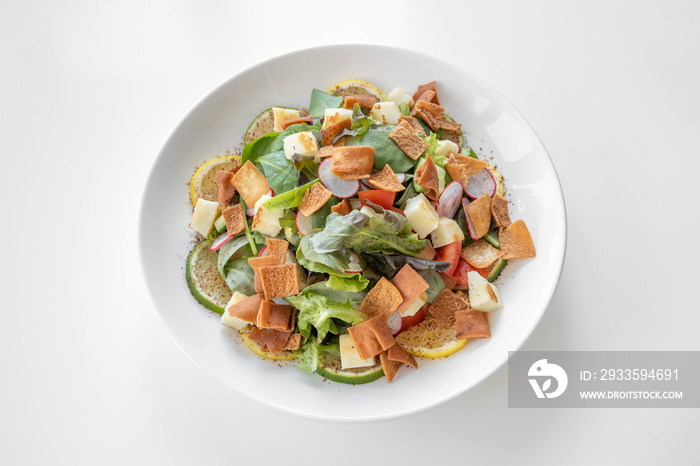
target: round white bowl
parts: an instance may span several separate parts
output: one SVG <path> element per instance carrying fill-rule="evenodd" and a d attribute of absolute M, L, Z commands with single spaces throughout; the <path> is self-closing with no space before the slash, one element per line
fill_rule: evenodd
<path fill-rule="evenodd" d="M 566 217 L 562 192 L 553 164 L 533 128 L 504 97 L 460 66 L 408 50 L 372 45 L 340 45 L 301 50 L 263 62 L 231 78 L 199 102 L 173 131 L 158 155 L 147 182 L 140 214 L 140 248 L 144 274 L 155 308 L 179 346 L 188 356 L 228 387 L 265 404 L 292 413 L 327 420 L 378 420 L 419 412 L 466 392 L 506 363 L 509 351 L 517 350 L 534 330 L 552 299 L 563 267 L 566 243 Z M 212 157 L 235 152 L 250 121 L 263 110 L 272 106 L 308 107 L 312 87 L 324 90 L 339 81 L 352 78 L 367 80 L 386 92 L 399 85 L 412 92 L 418 85 L 437 79 L 440 103 L 461 124 L 468 144 L 498 168 L 504 176 L 512 220 L 524 219 L 534 239 L 538 257 L 511 261 L 497 283 L 506 307 L 491 315 L 492 338 L 470 341 L 464 349 L 444 360 L 419 360 L 418 371 L 404 366 L 391 384 L 382 379 L 370 384 L 354 386 L 325 381 L 319 376 L 306 374 L 292 366 L 262 359 L 251 352 L 231 330 L 219 324 L 219 316 L 201 307 L 190 294 L 184 278 L 185 259 L 196 241 L 188 226 L 191 216 L 187 184 L 195 168 Z"/>

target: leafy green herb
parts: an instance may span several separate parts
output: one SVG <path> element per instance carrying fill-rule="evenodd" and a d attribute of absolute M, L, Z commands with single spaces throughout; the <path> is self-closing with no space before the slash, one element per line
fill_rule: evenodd
<path fill-rule="evenodd" d="M 409 106 L 407 102 L 404 101 L 400 103 L 398 107 L 403 116 L 411 116 L 410 114 L 410 110 Z"/>
<path fill-rule="evenodd" d="M 452 265 L 448 262 L 441 262 L 422 259 L 401 255 L 393 255 L 378 253 L 359 252 L 359 256 L 366 267 L 379 274 L 388 278 L 392 278 L 404 265 L 409 264 L 417 271 L 428 270 L 435 270 L 440 272 L 444 272 Z"/>
<path fill-rule="evenodd" d="M 270 187 L 274 190 L 276 194 L 282 194 L 296 188 L 298 173 L 286 157 L 283 150 L 270 153 L 258 158 L 256 163 L 260 165 Z"/>
<path fill-rule="evenodd" d="M 375 147 L 374 169 L 379 172 L 388 163 L 395 173 L 403 173 L 413 168 L 414 164 L 413 160 L 406 155 L 395 143 L 394 141 L 388 138 L 388 134 L 393 130 L 387 129 L 368 129 L 359 141 L 361 145 Z"/>
<path fill-rule="evenodd" d="M 319 182 L 319 180 L 315 180 L 311 182 L 294 189 L 288 191 L 282 194 L 277 195 L 261 204 L 266 208 L 271 210 L 280 209 L 287 209 L 294 208 L 299 206 L 307 190 L 315 183 Z"/>
<path fill-rule="evenodd" d="M 244 216 L 244 228 L 245 234 L 251 249 L 253 256 L 257 256 L 258 252 L 257 247 L 250 230 L 248 226 L 248 220 Z M 245 212 L 245 201 L 241 198 L 240 203 L 243 212 Z"/>
<path fill-rule="evenodd" d="M 432 303 L 440 292 L 446 287 L 442 278 L 436 270 L 427 270 L 422 270 L 418 272 L 424 280 L 428 283 L 429 287 L 427 291 L 427 302 Z"/>
<path fill-rule="evenodd" d="M 279 149 L 272 149 L 276 144 L 275 142 L 280 133 L 276 132 L 272 132 L 264 135 L 257 139 L 245 145 L 242 151 L 241 158 L 243 165 L 248 161 L 256 163 L 259 157 Z"/>
<path fill-rule="evenodd" d="M 309 114 L 316 118 L 320 118 L 324 117 L 325 111 L 328 108 L 339 108 L 343 101 L 343 96 L 333 96 L 315 88 L 312 91 L 309 108 Z"/>

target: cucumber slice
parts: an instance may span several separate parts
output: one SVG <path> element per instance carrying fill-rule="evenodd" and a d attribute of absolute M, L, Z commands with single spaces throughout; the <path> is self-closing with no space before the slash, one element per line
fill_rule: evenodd
<path fill-rule="evenodd" d="M 486 241 L 494 247 L 498 249 L 500 248 L 500 244 L 499 240 L 498 233 L 497 231 L 489 231 L 483 237 L 485 241 Z"/>
<path fill-rule="evenodd" d="M 220 215 L 216 220 L 214 224 L 214 228 L 216 229 L 217 233 L 223 233 L 227 229 L 224 217 Z"/>
<path fill-rule="evenodd" d="M 222 315 L 226 305 L 232 297 L 232 293 L 225 281 L 217 269 L 217 253 L 209 250 L 211 240 L 205 240 L 197 245 L 188 256 L 186 264 L 186 278 L 190 291 L 197 301 L 208 309 Z"/>
<path fill-rule="evenodd" d="M 369 367 L 349 369 L 342 369 L 341 361 L 339 356 L 334 355 L 324 352 L 320 359 L 316 373 L 327 379 L 335 382 L 356 385 L 370 383 L 384 376 L 384 372 L 380 364 Z"/>
<path fill-rule="evenodd" d="M 490 268 L 487 277 L 486 277 L 489 282 L 493 282 L 498 277 L 505 267 L 508 261 L 500 257 Z"/>
<path fill-rule="evenodd" d="M 255 117 L 245 132 L 244 140 L 244 144 L 250 143 L 264 135 L 273 132 L 274 128 L 274 120 L 272 108 L 268 108 Z M 306 116 L 307 112 L 302 108 L 300 111 L 300 116 Z M 277 107 L 280 108 L 297 109 L 293 107 Z"/>

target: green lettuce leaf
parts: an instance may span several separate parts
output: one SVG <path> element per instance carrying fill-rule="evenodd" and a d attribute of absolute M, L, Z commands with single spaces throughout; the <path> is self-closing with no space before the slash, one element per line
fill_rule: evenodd
<path fill-rule="evenodd" d="M 278 195 L 277 195 L 261 204 L 268 209 L 272 210 L 277 209 L 289 209 L 297 207 L 300 205 L 307 190 L 315 183 L 320 181 L 317 179 L 299 187 Z"/>
<path fill-rule="evenodd" d="M 276 194 L 282 194 L 296 188 L 298 176 L 298 172 L 286 157 L 283 150 L 281 150 L 264 155 L 258 158 L 256 165 L 260 165 L 261 170 L 264 174 L 270 187 L 274 190 Z"/>
<path fill-rule="evenodd" d="M 299 330 L 304 338 L 310 338 L 312 329 L 316 329 L 318 341 L 322 341 L 329 332 L 337 334 L 337 328 L 331 319 L 337 319 L 351 325 L 355 325 L 364 321 L 368 318 L 364 313 L 359 312 L 359 307 L 365 296 L 365 292 L 357 292 L 351 293 L 334 290 L 327 286 L 326 282 L 320 282 L 306 287 L 299 295 L 283 298 L 299 310 L 298 321 Z"/>
<path fill-rule="evenodd" d="M 324 92 L 314 88 L 312 91 L 309 108 L 309 114 L 315 118 L 323 118 L 327 108 L 339 108 L 343 101 L 343 96 L 333 96 Z"/>
<path fill-rule="evenodd" d="M 361 145 L 370 146 L 375 148 L 374 171 L 381 171 L 387 163 L 395 173 L 403 173 L 413 168 L 415 162 L 410 158 L 396 145 L 394 141 L 388 138 L 388 134 L 393 130 L 387 129 L 370 129 L 361 137 L 359 144 Z"/>
<path fill-rule="evenodd" d="M 330 274 L 327 284 L 333 289 L 351 292 L 361 291 L 369 284 L 369 280 L 363 277 L 362 273 L 345 273 L 349 266 L 349 252 L 345 250 L 341 250 L 328 253 L 320 253 L 315 250 L 312 243 L 313 236 L 319 233 L 313 233 L 302 238 L 296 252 L 296 258 L 300 265 L 310 271 L 319 273 Z"/>

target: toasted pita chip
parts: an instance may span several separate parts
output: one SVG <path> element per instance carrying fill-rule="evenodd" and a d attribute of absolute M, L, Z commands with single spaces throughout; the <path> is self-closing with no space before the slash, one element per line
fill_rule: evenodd
<path fill-rule="evenodd" d="M 461 182 L 465 190 L 470 177 L 478 173 L 489 164 L 484 161 L 467 156 L 450 152 L 445 167 L 452 179 Z"/>
<path fill-rule="evenodd" d="M 372 108 L 377 101 L 378 101 L 376 97 L 372 95 L 348 94 L 343 94 L 344 109 L 349 109 L 353 108 L 355 104 L 358 104 L 360 108 Z"/>
<path fill-rule="evenodd" d="M 319 151 L 316 156 L 318 158 L 323 158 L 332 156 L 332 152 L 335 148 L 340 147 L 345 147 L 345 137 L 341 137 L 341 138 L 337 140 L 334 144 L 328 145 L 324 145 L 320 147 Z"/>
<path fill-rule="evenodd" d="M 248 161 L 236 172 L 232 180 L 234 186 L 244 200 L 247 205 L 253 207 L 263 194 L 265 194 L 271 189 L 265 177 L 252 162 Z"/>
<path fill-rule="evenodd" d="M 387 350 L 380 353 L 380 362 L 384 371 L 385 376 L 388 382 L 392 381 L 396 373 L 402 364 L 407 364 L 417 369 L 418 368 L 416 360 L 402 347 L 397 342 Z"/>
<path fill-rule="evenodd" d="M 472 266 L 478 268 L 485 268 L 489 266 L 504 254 L 501 251 L 495 248 L 482 238 L 475 242 L 470 244 L 462 249 L 461 256 L 464 260 Z"/>
<path fill-rule="evenodd" d="M 296 295 L 299 293 L 299 284 L 296 264 L 286 264 L 267 267 L 261 267 L 259 270 L 265 299 L 270 300 L 277 298 Z"/>
<path fill-rule="evenodd" d="M 491 222 L 491 197 L 487 194 L 485 194 L 468 204 L 466 208 L 470 220 L 475 228 L 476 237 L 482 238 L 489 230 Z"/>
<path fill-rule="evenodd" d="M 347 329 L 352 338 L 358 353 L 362 359 L 368 359 L 379 354 L 384 350 L 389 349 L 395 342 L 387 323 L 385 317 L 377 316 Z"/>
<path fill-rule="evenodd" d="M 349 146 L 345 147 L 337 147 L 333 149 L 331 172 L 340 179 L 360 179 L 369 178 L 372 172 L 374 161 L 375 149 L 370 146 Z"/>
<path fill-rule="evenodd" d="M 295 118 L 290 119 L 279 122 L 279 131 L 284 131 L 290 126 L 295 124 L 308 123 L 312 123 L 313 119 L 312 115 L 307 115 L 307 116 Z"/>
<path fill-rule="evenodd" d="M 335 137 L 339 135 L 344 129 L 350 129 L 352 125 L 351 119 L 345 119 L 340 121 L 322 128 L 321 131 L 322 142 L 323 146 L 331 145 Z"/>
<path fill-rule="evenodd" d="M 429 288 L 428 283 L 415 271 L 411 265 L 407 264 L 402 267 L 402 268 L 394 277 L 391 282 L 399 291 L 402 297 L 403 301 L 397 309 L 401 314 L 424 292 Z"/>
<path fill-rule="evenodd" d="M 382 351 L 379 355 L 380 363 L 386 379 L 389 384 L 392 381 L 401 365 L 401 363 L 394 361 L 390 360 L 388 355 L 388 351 Z"/>
<path fill-rule="evenodd" d="M 222 215 L 226 224 L 227 230 L 227 234 L 230 236 L 234 236 L 243 231 L 245 227 L 245 215 L 240 204 L 237 204 L 226 208 L 222 211 Z"/>
<path fill-rule="evenodd" d="M 347 215 L 348 214 L 353 210 L 351 205 L 348 199 L 343 199 L 343 201 L 342 202 L 331 207 L 331 211 L 334 213 L 337 213 L 343 216 Z"/>
<path fill-rule="evenodd" d="M 216 173 L 217 193 L 217 200 L 219 205 L 219 209 L 223 211 L 229 204 L 236 192 L 235 188 L 232 183 L 234 171 L 222 170 Z"/>
<path fill-rule="evenodd" d="M 248 261 L 250 265 L 254 272 L 254 286 L 256 293 L 260 294 L 264 293 L 262 285 L 261 277 L 259 272 L 260 268 L 265 267 L 271 266 L 278 265 L 276 256 L 271 255 L 265 255 L 267 256 L 249 258 Z"/>
<path fill-rule="evenodd" d="M 426 188 L 425 193 L 426 197 L 432 200 L 438 200 L 439 180 L 437 169 L 435 164 L 431 157 L 427 156 L 426 161 L 421 166 L 417 168 L 414 174 L 414 179 L 418 185 Z"/>
<path fill-rule="evenodd" d="M 491 337 L 491 333 L 487 313 L 473 310 L 466 311 L 457 311 L 455 314 L 455 323 L 456 339 L 485 338 Z"/>
<path fill-rule="evenodd" d="M 396 192 L 402 191 L 406 188 L 400 183 L 398 178 L 391 168 L 387 163 L 382 170 L 372 174 L 369 178 L 369 183 L 378 188 L 385 191 Z"/>
<path fill-rule="evenodd" d="M 266 238 L 267 254 L 268 256 L 272 256 L 276 258 L 277 262 L 278 263 L 273 265 L 282 265 L 286 262 L 286 258 L 289 245 L 287 241 L 279 239 L 271 238 Z"/>
<path fill-rule="evenodd" d="M 535 257 L 536 255 L 534 244 L 530 232 L 525 224 L 522 220 L 518 220 L 506 228 L 499 228 L 499 234 L 500 248 L 503 253 L 503 259 L 511 259 Z"/>
<path fill-rule="evenodd" d="M 298 209 L 304 216 L 308 217 L 325 205 L 327 201 L 331 198 L 332 194 L 322 183 L 315 183 L 307 190 Z"/>
<path fill-rule="evenodd" d="M 283 331 L 271 329 L 265 329 L 261 330 L 256 327 L 252 327 L 248 335 L 249 339 L 258 343 L 263 346 L 266 351 L 273 354 L 277 354 L 284 350 L 287 343 L 291 335 L 291 331 Z"/>
<path fill-rule="evenodd" d="M 428 146 L 414 131 L 410 124 L 405 121 L 401 121 L 394 130 L 389 133 L 388 137 L 393 140 L 402 151 L 409 157 L 414 160 L 417 160 L 424 153 Z"/>
<path fill-rule="evenodd" d="M 412 115 L 416 115 L 418 111 L 417 106 L 416 108 L 416 103 L 420 101 L 424 101 L 433 103 L 432 101 L 436 99 L 436 94 L 434 90 L 427 89 L 429 90 L 424 91 L 415 101 L 414 105 L 410 112 Z"/>
<path fill-rule="evenodd" d="M 399 124 L 404 121 L 410 125 L 414 133 L 416 133 L 423 136 L 427 136 L 426 132 L 415 117 L 402 115 L 399 118 Z"/>
<path fill-rule="evenodd" d="M 439 320 L 449 326 L 453 325 L 455 321 L 455 312 L 469 309 L 469 305 L 462 295 L 453 292 L 448 289 L 443 289 L 427 309 L 428 313 L 431 317 Z"/>
<path fill-rule="evenodd" d="M 261 295 L 255 294 L 249 297 L 248 297 L 228 308 L 228 311 L 231 316 L 253 324 L 256 322 L 261 303 L 263 299 Z"/>
<path fill-rule="evenodd" d="M 401 293 L 391 282 L 383 276 L 372 289 L 366 295 L 360 306 L 359 311 L 370 317 L 381 316 L 386 320 L 399 306 L 403 300 Z"/>
<path fill-rule="evenodd" d="M 272 301 L 263 300 L 256 318 L 256 326 L 260 329 L 273 329 L 285 331 L 293 331 L 295 322 L 292 316 L 295 316 L 295 312 L 291 305 L 276 304 Z"/>
<path fill-rule="evenodd" d="M 428 83 L 418 86 L 417 90 L 412 97 L 414 101 L 418 101 L 420 97 L 426 92 L 424 91 L 430 90 L 436 93 L 436 80 Z M 439 105 L 437 93 L 431 101 L 434 103 Z"/>
<path fill-rule="evenodd" d="M 491 209 L 492 215 L 497 225 L 500 227 L 506 228 L 510 226 L 512 222 L 509 215 L 507 202 L 504 198 L 497 194 L 495 194 L 491 202 Z"/>
<path fill-rule="evenodd" d="M 433 131 L 437 131 L 440 127 L 441 121 L 443 117 L 444 108 L 438 105 L 425 100 L 418 100 L 414 106 L 414 109 L 412 113 L 421 117 Z"/>
<path fill-rule="evenodd" d="M 299 349 L 301 342 L 302 335 L 300 333 L 297 333 L 290 335 L 285 345 L 284 350 L 289 350 L 291 351 Z"/>

